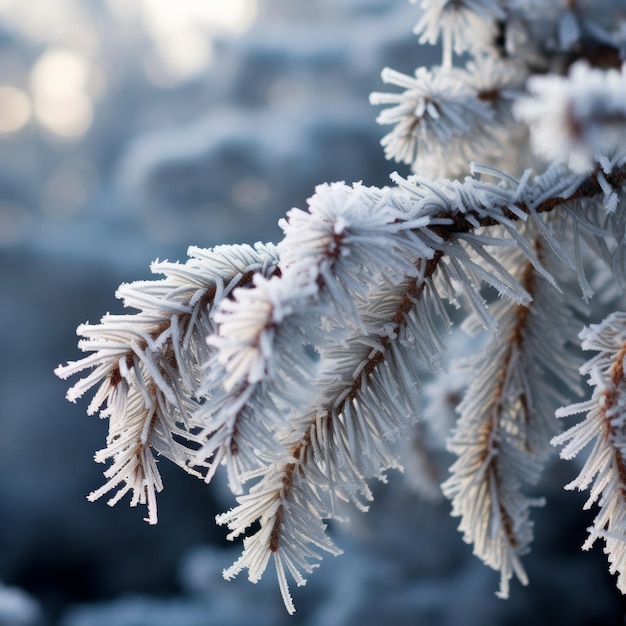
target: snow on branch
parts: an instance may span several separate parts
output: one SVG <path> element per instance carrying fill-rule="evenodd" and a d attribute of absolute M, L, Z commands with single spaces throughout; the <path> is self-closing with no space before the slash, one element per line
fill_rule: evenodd
<path fill-rule="evenodd" d="M 148 503 L 150 522 L 156 522 L 155 494 L 162 486 L 151 449 L 170 458 L 189 471 L 204 471 L 209 479 L 219 464 L 226 464 L 235 494 L 247 478 L 277 471 L 276 460 L 286 449 L 278 428 L 284 424 L 303 437 L 311 437 L 310 456 L 321 476 L 327 467 L 340 476 L 346 467 L 354 468 L 346 479 L 324 484 L 329 496 L 359 501 L 358 493 L 369 498 L 365 477 L 382 476 L 383 469 L 396 463 L 384 443 L 415 419 L 416 355 L 436 369 L 443 356 L 434 320 L 449 324 L 441 298 L 460 291 L 486 327 L 495 329 L 494 319 L 477 291 L 483 281 L 522 305 L 530 298 L 523 284 L 487 249 L 517 245 L 537 272 L 551 279 L 515 224 L 582 197 L 593 197 L 603 192 L 595 177 L 570 174 L 562 196 L 551 196 L 541 176 L 534 186 L 487 168 L 480 171 L 500 178 L 495 184 L 468 177 L 465 182 L 396 177 L 398 188 L 380 190 L 339 183 L 320 187 L 310 201 L 309 213 L 293 210 L 285 222 L 280 264 L 272 247 L 223 246 L 207 252 L 192 248 L 193 258 L 185 265 L 162 263 L 154 266 L 166 279 L 134 283 L 119 289 L 126 305 L 140 309 L 137 315 L 105 316 L 99 326 L 82 325 L 80 348 L 93 354 L 56 370 L 63 378 L 88 369 L 94 370 L 67 394 L 72 400 L 101 383 L 88 411 L 92 413 L 106 403 L 103 415 L 111 420 L 108 446 L 97 455 L 98 460 L 114 459 L 105 486 L 92 494 L 93 499 L 117 487 L 112 504 L 130 489 L 134 494 L 131 504 Z M 298 403 L 292 401 L 307 385 L 282 384 L 287 380 L 310 382 L 315 402 L 304 412 L 306 427 L 299 423 Z M 338 461 L 330 462 L 320 441 L 339 443 Z M 431 279 L 437 270 L 448 290 L 440 296 Z M 618 168 L 606 177 L 610 184 L 623 183 L 624 172 Z M 307 434 L 320 415 L 328 416 L 319 434 Z M 506 236 L 481 234 L 478 230 L 498 225 Z M 304 355 L 309 348 L 321 357 L 317 365 L 307 361 Z M 234 288 L 243 284 L 253 288 L 250 293 Z M 320 508 L 320 516 L 335 509 Z"/>

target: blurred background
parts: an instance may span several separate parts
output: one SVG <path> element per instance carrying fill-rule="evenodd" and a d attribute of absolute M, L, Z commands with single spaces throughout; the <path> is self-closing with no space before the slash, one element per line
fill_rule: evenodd
<path fill-rule="evenodd" d="M 379 143 L 385 131 L 377 125 L 367 94 L 381 88 L 379 73 L 386 64 L 406 73 L 437 61 L 438 52 L 419 46 L 411 31 L 420 9 L 401 0 L 0 0 L 0 489 L 0 626 L 191 626 L 267 624 L 490 624 L 621 623 L 622 610 L 600 550 L 582 556 L 579 550 L 589 519 L 578 513 L 582 500 L 558 487 L 571 478 L 568 468 L 552 468 L 547 508 L 537 512 L 537 542 L 528 563 L 531 587 L 514 586 L 511 601 L 494 599 L 498 575 L 476 562 L 456 531 L 446 502 L 428 500 L 398 475 L 383 489 L 367 517 L 356 513 L 352 526 L 334 529 L 345 556 L 326 559 L 305 588 L 293 590 L 299 614 L 288 619 L 271 573 L 256 587 L 243 580 L 225 584 L 220 571 L 238 556 L 214 523 L 215 514 L 233 505 L 218 486 L 211 489 L 163 461 L 164 486 L 156 528 L 143 523 L 141 510 L 86 501 L 85 495 L 102 484 L 102 467 L 92 463 L 93 453 L 104 445 L 107 424 L 85 414 L 86 401 L 71 405 L 63 399 L 67 385 L 51 373 L 59 363 L 78 358 L 76 325 L 122 309 L 113 294 L 120 283 L 149 277 L 149 263 L 155 259 L 185 260 L 187 247 L 280 239 L 277 221 L 292 206 L 302 207 L 318 183 L 340 180 L 383 186 L 396 165 L 385 161 Z"/>

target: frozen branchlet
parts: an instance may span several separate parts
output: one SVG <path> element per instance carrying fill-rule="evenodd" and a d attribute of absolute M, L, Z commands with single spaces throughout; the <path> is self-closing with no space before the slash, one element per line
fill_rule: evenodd
<path fill-rule="evenodd" d="M 428 160 L 435 158 L 443 174 L 453 169 L 455 165 L 445 164 L 445 157 L 457 160 L 467 168 L 468 157 L 482 143 L 490 141 L 490 131 L 493 112 L 488 102 L 480 98 L 475 90 L 458 78 L 452 70 L 436 68 L 432 71 L 419 67 L 414 78 L 389 69 L 382 71 L 383 82 L 405 88 L 404 92 L 398 94 L 388 93 L 373 93 L 370 98 L 372 104 L 394 105 L 380 113 L 377 120 L 380 124 L 394 124 L 394 129 L 382 140 L 387 158 L 413 165 L 420 171 L 422 165 L 428 166 Z"/>
<path fill-rule="evenodd" d="M 451 476 L 442 486 L 444 493 L 452 502 L 452 515 L 461 517 L 460 529 L 466 542 L 473 544 L 475 554 L 501 574 L 499 596 L 506 598 L 509 594 L 509 580 L 514 573 L 523 584 L 529 582 L 520 557 L 528 551 L 533 535 L 530 507 L 542 505 L 542 500 L 524 495 L 523 486 L 537 483 L 550 449 L 549 442 L 557 427 L 554 412 L 562 398 L 561 387 L 572 393 L 578 392 L 575 360 L 567 350 L 568 341 L 575 337 L 576 327 L 567 298 L 555 298 L 554 289 L 517 250 L 508 251 L 506 263 L 516 266 L 516 275 L 533 300 L 528 304 L 522 305 L 503 300 L 494 308 L 499 330 L 478 355 L 465 362 L 471 382 L 459 408 L 460 418 L 448 446 L 459 459 L 451 466 Z M 535 234 L 534 243 L 541 261 L 554 265 L 550 251 L 541 247 Z"/>
<path fill-rule="evenodd" d="M 452 51 L 459 55 L 468 50 L 481 51 L 491 45 L 496 21 L 504 19 L 506 14 L 501 2 L 494 0 L 422 0 L 421 5 L 423 14 L 413 31 L 419 35 L 421 43 L 436 44 L 441 37 L 443 44 L 444 66 L 450 66 L 452 62 Z"/>
<path fill-rule="evenodd" d="M 156 523 L 156 493 L 163 489 L 155 455 L 163 455 L 208 482 L 223 466 L 237 505 L 217 518 L 233 540 L 244 535 L 242 556 L 224 572 L 228 579 L 245 570 L 255 583 L 273 562 L 287 611 L 295 612 L 288 581 L 302 585 L 325 554 L 339 554 L 326 522 L 346 518 L 346 502 L 365 512 L 373 495 L 369 482 L 400 466 L 397 440 L 413 438 L 418 485 L 449 498 L 463 536 L 478 557 L 500 574 L 499 596 L 508 597 L 513 578 L 529 582 L 522 559 L 532 546 L 532 508 L 542 503 L 540 478 L 554 444 L 563 446 L 561 457 L 572 458 L 590 441 L 595 445 L 580 475 L 569 487 L 591 488 L 588 505 L 600 505 L 587 545 L 601 537 L 623 592 L 626 545 L 624 490 L 626 314 L 612 311 L 624 307 L 626 290 L 626 75 L 624 68 L 626 8 L 621 1 L 425 0 L 416 30 L 423 42 L 443 42 L 442 66 L 418 68 L 412 76 L 386 68 L 382 79 L 402 91 L 372 94 L 371 103 L 385 106 L 377 121 L 394 126 L 383 140 L 387 157 L 411 166 L 412 175 L 391 174 L 391 186 L 383 188 L 340 182 L 318 185 L 304 209 L 292 208 L 280 223 L 285 237 L 276 245 L 192 247 L 187 263 L 155 263 L 153 269 L 165 278 L 122 285 L 118 294 L 136 314 L 103 316 L 100 324 L 79 326 L 79 347 L 89 355 L 56 369 L 61 378 L 84 374 L 67 395 L 73 401 L 95 387 L 88 411 L 109 419 L 109 437 L 95 459 L 110 463 L 104 484 L 90 498 L 113 492 L 112 504 L 131 491 L 131 504 L 147 504 L 149 522 Z M 465 355 L 463 379 L 446 397 L 446 408 L 425 410 L 426 424 L 416 424 L 428 392 L 422 393 L 422 380 L 439 390 L 449 350 L 456 358 L 461 330 L 483 335 L 476 355 Z M 559 416 L 586 413 L 584 421 L 560 434 L 554 411 L 580 395 L 575 348 L 583 315 L 612 315 L 582 333 L 583 348 L 599 353 L 581 370 L 595 387 L 591 399 L 557 410 Z M 456 457 L 446 479 L 435 485 L 427 453 L 447 438 L 447 450 Z M 611 310 L 593 294 L 596 284 L 612 283 Z M 458 398 L 456 419 L 450 398 Z"/>
<path fill-rule="evenodd" d="M 97 385 L 97 390 L 88 408 L 90 415 L 101 409 L 101 416 L 110 419 L 107 447 L 96 454 L 96 460 L 103 463 L 112 458 L 112 464 L 105 472 L 107 483 L 89 496 L 92 501 L 113 490 L 117 490 L 109 504 L 116 504 L 127 492 L 132 491 L 131 505 L 147 504 L 149 523 L 157 523 L 156 495 L 163 487 L 153 453 L 162 454 L 188 471 L 198 474 L 192 450 L 199 443 L 194 431 L 194 413 L 200 408 L 196 393 L 202 379 L 202 369 L 211 352 L 206 340 L 214 331 L 213 313 L 216 305 L 231 292 L 235 285 L 249 282 L 253 274 L 272 274 L 278 264 L 274 246 L 222 246 L 212 250 L 190 249 L 191 260 L 184 264 L 163 262 L 154 264 L 152 270 L 166 276 L 160 281 L 141 281 L 120 287 L 118 294 L 126 306 L 138 309 L 138 313 L 127 315 L 105 315 L 98 325 L 81 325 L 77 331 L 84 339 L 79 342 L 79 347 L 90 354 L 82 359 L 57 368 L 56 372 L 62 379 L 91 368 L 91 373 L 72 387 L 67 396 L 72 402 Z"/>
<path fill-rule="evenodd" d="M 532 144 L 537 153 L 548 161 L 565 162 L 576 172 L 587 172 L 598 166 L 607 174 L 614 166 L 626 163 L 626 66 L 622 67 L 621 71 L 592 69 L 586 62 L 579 62 L 571 67 L 568 78 L 553 75 L 532 77 L 528 85 L 531 96 L 520 101 L 516 109 L 518 114 L 530 127 Z"/>
<path fill-rule="evenodd" d="M 587 375 L 589 383 L 594 389 L 590 400 L 565 407 L 557 410 L 557 417 L 563 417 L 584 413 L 584 419 L 553 439 L 553 445 L 562 446 L 560 454 L 562 458 L 570 459 L 576 456 L 589 444 L 593 446 L 578 477 L 566 486 L 567 489 L 590 490 L 590 496 L 584 508 L 589 508 L 597 502 L 601 508 L 589 530 L 589 537 L 582 548 L 589 549 L 597 538 L 604 539 L 612 573 L 618 573 L 618 588 L 626 594 L 626 497 L 624 493 L 624 479 L 626 469 L 626 313 L 612 313 L 601 323 L 585 328 L 581 335 L 583 349 L 597 352 L 581 369 L 581 373 Z"/>
<path fill-rule="evenodd" d="M 494 164 L 503 157 L 502 150 L 508 136 L 520 130 L 512 124 L 511 104 L 521 91 L 525 76 L 524 68 L 516 63 L 481 54 L 477 56 L 463 68 L 418 68 L 414 77 L 408 76 L 387 68 L 382 73 L 383 82 L 404 88 L 403 93 L 372 93 L 369 101 L 375 105 L 393 105 L 379 113 L 377 120 L 382 125 L 394 124 L 394 129 L 381 140 L 387 157 L 411 165 L 414 171 L 431 177 L 460 176 L 469 173 L 468 165 L 472 161 Z"/>

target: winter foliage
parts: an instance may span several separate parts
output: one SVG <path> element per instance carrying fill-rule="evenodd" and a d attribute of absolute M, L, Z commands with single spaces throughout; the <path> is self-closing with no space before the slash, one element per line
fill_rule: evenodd
<path fill-rule="evenodd" d="M 229 579 L 246 570 L 250 581 L 258 582 L 272 560 L 287 611 L 296 611 L 287 582 L 303 585 L 324 555 L 341 553 L 327 531 L 328 520 L 344 520 L 350 505 L 365 512 L 374 495 L 369 481 L 401 466 L 397 444 L 420 419 L 426 385 L 443 375 L 449 358 L 463 357 L 465 383 L 446 447 L 456 457 L 441 487 L 465 540 L 484 563 L 500 573 L 499 597 L 508 597 L 511 577 L 529 583 L 522 559 L 533 542 L 533 510 L 544 502 L 535 489 L 556 445 L 568 460 L 592 448 L 570 488 L 590 491 L 588 505 L 600 508 L 584 547 L 601 538 L 620 589 L 626 592 L 626 433 L 626 314 L 618 311 L 584 329 L 604 291 L 617 289 L 616 307 L 623 307 L 626 276 L 626 7 L 619 1 L 424 0 L 415 32 L 423 43 L 442 44 L 442 65 L 417 69 L 412 77 L 387 68 L 381 76 L 392 92 L 371 94 L 371 103 L 383 106 L 377 121 L 392 127 L 382 140 L 387 157 L 411 166 L 411 175 L 393 174 L 389 188 L 339 182 L 319 185 L 304 209 L 292 208 L 280 223 L 284 236 L 278 244 L 226 245 L 208 249 L 190 248 L 186 263 L 155 262 L 151 269 L 162 278 L 122 285 L 116 295 L 136 313 L 104 316 L 99 324 L 79 325 L 79 347 L 87 356 L 55 370 L 61 378 L 82 374 L 67 395 L 73 401 L 95 389 L 88 411 L 109 419 L 109 438 L 95 460 L 109 464 L 104 485 L 89 496 L 92 500 L 111 493 L 110 505 L 130 492 L 130 505 L 146 505 L 148 523 L 158 522 L 156 496 L 163 487 L 156 459 L 161 455 L 209 483 L 222 467 L 238 504 L 217 518 L 233 540 L 243 536 L 243 555 L 223 573 Z M 487 334 L 483 349 L 473 355 L 448 353 L 446 340 L 462 318 L 464 332 Z M 428 454 L 428 434 L 449 426 L 450 416 L 424 411 L 423 441 L 412 449 L 415 456 Z M 579 374 L 588 376 L 594 393 L 585 401 Z M 562 432 L 557 417 L 585 416 Z M 593 358 L 580 368 L 579 337 Z M 423 459 L 406 464 L 424 471 Z"/>

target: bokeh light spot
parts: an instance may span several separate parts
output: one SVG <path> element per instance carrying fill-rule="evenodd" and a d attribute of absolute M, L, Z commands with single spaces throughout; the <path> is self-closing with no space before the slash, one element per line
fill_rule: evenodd
<path fill-rule="evenodd" d="M 146 77 L 157 86 L 172 87 L 201 73 L 211 61 L 213 48 L 212 42 L 214 34 L 239 34 L 251 27 L 257 16 L 258 10 L 258 0 L 179 0 L 175 3 L 171 0 L 143 0 L 138 4 L 139 12 L 138 17 L 154 42 L 154 50 L 144 64 Z M 108 0 L 116 5 L 116 0 Z"/>
<path fill-rule="evenodd" d="M 179 0 L 175 2 L 171 0 L 144 0 L 141 4 L 144 17 L 153 30 L 160 31 L 187 29 L 193 25 L 208 28 L 212 30 L 234 33 L 242 33 L 250 27 L 256 18 L 258 10 L 257 0 Z"/>
<path fill-rule="evenodd" d="M 212 56 L 212 44 L 208 38 L 197 31 L 191 31 L 183 37 L 173 36 L 173 40 L 170 42 L 163 38 L 160 45 L 155 48 L 147 57 L 144 64 L 144 70 L 147 78 L 158 87 L 174 87 L 183 80 L 199 74 L 209 63 Z"/>
<path fill-rule="evenodd" d="M 26 94 L 22 91 L 12 86 L 0 86 L 0 133 L 12 133 L 21 129 L 29 121 L 31 114 L 31 107 L 30 102 Z"/>
<path fill-rule="evenodd" d="M 31 74 L 31 83 L 35 100 L 34 107 L 36 116 L 39 122 L 56 135 L 67 138 L 81 137 L 89 128 L 93 120 L 93 106 L 87 91 L 91 67 L 86 59 L 71 51 L 59 48 L 52 48 L 45 52 L 34 65 Z"/>

